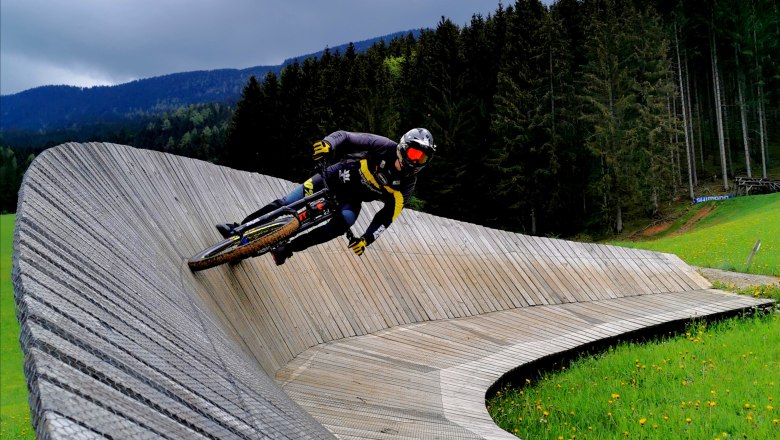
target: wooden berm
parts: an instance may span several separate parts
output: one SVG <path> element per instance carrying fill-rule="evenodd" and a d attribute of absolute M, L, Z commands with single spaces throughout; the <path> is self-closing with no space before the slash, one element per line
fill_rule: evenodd
<path fill-rule="evenodd" d="M 182 438 L 503 439 L 515 438 L 494 425 L 485 408 L 485 392 L 506 373 L 523 364 L 593 342 L 658 325 L 766 305 L 769 301 L 720 292 L 678 257 L 669 254 L 514 234 L 408 210 L 360 258 L 351 253 L 342 239 L 297 254 L 284 265 L 276 268 L 268 255 L 192 274 L 185 260 L 218 239 L 215 223 L 237 220 L 293 188 L 294 183 L 167 154 L 106 143 L 66 144 L 48 150 L 37 158 L 26 173 L 20 194 L 14 241 L 13 279 L 34 426 L 40 438 Z M 362 231 L 379 206 L 368 203 L 355 230 Z"/>

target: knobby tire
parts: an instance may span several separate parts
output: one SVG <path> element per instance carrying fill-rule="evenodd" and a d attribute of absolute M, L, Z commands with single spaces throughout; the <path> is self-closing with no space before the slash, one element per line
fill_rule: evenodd
<path fill-rule="evenodd" d="M 262 253 L 275 244 L 295 233 L 300 226 L 300 221 L 294 216 L 285 216 L 245 231 L 243 236 L 250 240 L 245 244 L 240 244 L 241 238 L 237 236 L 231 237 L 219 242 L 196 255 L 188 261 L 188 265 L 193 272 L 203 270 L 223 264 L 242 260 Z"/>

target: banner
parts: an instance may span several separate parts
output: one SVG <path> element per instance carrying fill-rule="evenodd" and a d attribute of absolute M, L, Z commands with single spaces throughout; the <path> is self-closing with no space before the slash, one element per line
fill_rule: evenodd
<path fill-rule="evenodd" d="M 711 201 L 723 200 L 733 198 L 734 196 L 730 194 L 729 195 L 713 196 L 700 197 L 694 198 L 693 204 L 699 203 Z"/>

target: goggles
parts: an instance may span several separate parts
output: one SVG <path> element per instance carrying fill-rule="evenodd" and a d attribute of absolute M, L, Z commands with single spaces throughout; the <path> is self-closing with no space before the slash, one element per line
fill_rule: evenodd
<path fill-rule="evenodd" d="M 405 151 L 405 154 L 408 160 L 418 165 L 425 165 L 429 158 L 428 154 L 424 151 L 416 147 L 408 146 Z"/>

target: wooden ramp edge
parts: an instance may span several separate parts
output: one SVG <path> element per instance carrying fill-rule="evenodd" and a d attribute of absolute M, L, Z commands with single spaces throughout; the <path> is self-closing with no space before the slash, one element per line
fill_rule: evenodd
<path fill-rule="evenodd" d="M 504 373 L 525 362 L 594 341 L 660 323 L 757 306 L 766 302 L 715 291 L 701 276 L 674 255 L 519 235 L 405 210 L 394 225 L 359 259 L 339 240 L 295 255 L 286 265 L 276 268 L 267 256 L 193 274 L 186 268 L 186 259 L 218 238 L 214 223 L 234 221 L 293 188 L 293 183 L 167 154 L 107 143 L 66 144 L 45 151 L 28 169 L 20 193 L 14 244 L 13 280 L 34 425 L 40 437 L 309 438 L 474 438 L 506 437 L 485 415 L 484 392 Z M 363 230 L 378 206 L 368 204 L 356 229 Z"/>

